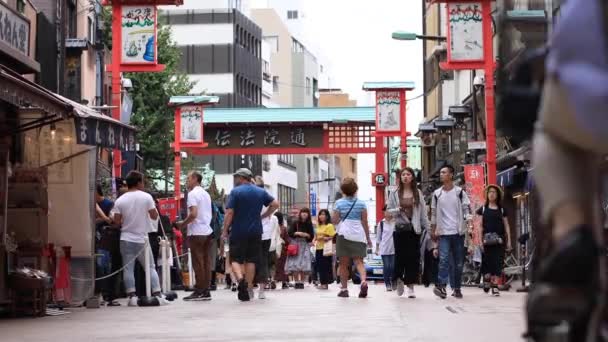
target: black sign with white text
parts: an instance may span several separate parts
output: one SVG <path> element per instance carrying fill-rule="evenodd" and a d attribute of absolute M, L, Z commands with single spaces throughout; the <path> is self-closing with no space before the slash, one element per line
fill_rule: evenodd
<path fill-rule="evenodd" d="M 75 119 L 75 131 L 78 144 L 103 147 L 128 151 L 135 151 L 136 147 L 135 134 L 134 130 L 112 122 L 90 118 L 83 118 L 79 117 Z"/>

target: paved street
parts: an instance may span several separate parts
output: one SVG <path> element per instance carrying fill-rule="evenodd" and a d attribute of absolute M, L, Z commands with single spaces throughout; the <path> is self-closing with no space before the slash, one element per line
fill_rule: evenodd
<path fill-rule="evenodd" d="M 372 285 L 369 299 L 348 298 L 342 299 L 336 297 L 336 285 L 330 292 L 321 292 L 310 286 L 303 291 L 283 290 L 268 292 L 268 299 L 263 301 L 257 300 L 247 303 L 239 303 L 232 292 L 222 290 L 215 292 L 212 302 L 185 302 L 180 299 L 169 306 L 157 308 L 133 308 L 127 307 L 92 309 L 72 309 L 69 315 L 36 319 L 0 320 L 1 341 L 5 342 L 14 341 L 63 341 L 264 341 L 378 341 L 441 342 L 449 341 L 484 342 L 519 341 L 524 326 L 522 311 L 523 295 L 513 292 L 505 293 L 499 298 L 493 298 L 476 289 L 464 289 L 465 300 L 449 299 L 442 301 L 433 296 L 431 289 L 418 288 L 418 299 L 399 298 L 394 293 L 385 293 L 382 285 Z"/>

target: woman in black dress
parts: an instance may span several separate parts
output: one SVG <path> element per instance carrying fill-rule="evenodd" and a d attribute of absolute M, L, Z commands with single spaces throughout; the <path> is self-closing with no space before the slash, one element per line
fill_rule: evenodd
<path fill-rule="evenodd" d="M 484 290 L 487 294 L 491 289 L 493 296 L 499 296 L 498 283 L 498 279 L 502 274 L 505 249 L 510 251 L 511 247 L 511 238 L 509 225 L 506 212 L 502 206 L 502 190 L 497 185 L 491 185 L 486 188 L 485 193 L 486 201 L 484 206 L 478 209 L 477 214 L 482 216 L 482 234 L 483 246 L 482 269 L 484 276 Z"/>

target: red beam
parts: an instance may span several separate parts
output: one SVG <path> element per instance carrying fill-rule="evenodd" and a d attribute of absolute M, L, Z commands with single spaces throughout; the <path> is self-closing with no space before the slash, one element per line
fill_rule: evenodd
<path fill-rule="evenodd" d="M 187 151 L 196 155 L 241 155 L 245 154 L 254 155 L 300 154 L 370 154 L 378 152 L 375 147 L 363 148 L 281 148 L 242 148 L 237 149 L 229 148 L 218 148 L 188 147 L 183 145 L 180 145 L 182 151 Z M 383 148 L 384 152 L 386 152 L 387 148 Z"/>

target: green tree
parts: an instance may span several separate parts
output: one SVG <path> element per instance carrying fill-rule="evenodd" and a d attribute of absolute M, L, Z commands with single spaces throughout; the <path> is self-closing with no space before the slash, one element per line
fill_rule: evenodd
<path fill-rule="evenodd" d="M 171 96 L 189 94 L 195 84 L 179 69 L 181 54 L 176 42 L 172 40 L 170 27 L 162 24 L 161 16 L 159 13 L 158 38 L 158 64 L 165 64 L 165 70 L 161 72 L 148 72 L 126 73 L 124 77 L 131 79 L 133 87 L 129 92 L 133 100 L 133 112 L 131 118 L 131 122 L 138 130 L 137 138 L 140 145 L 140 154 L 144 159 L 144 163 L 146 171 L 155 170 L 163 170 L 162 176 L 148 172 L 148 176 L 156 180 L 161 180 L 165 182 L 165 189 L 158 189 L 167 191 L 168 183 L 173 183 L 173 176 L 169 169 L 173 162 L 173 151 L 170 146 L 174 139 L 174 109 L 167 107 Z M 111 9 L 104 8 L 103 15 L 105 24 L 104 41 L 106 45 L 111 44 Z"/>

